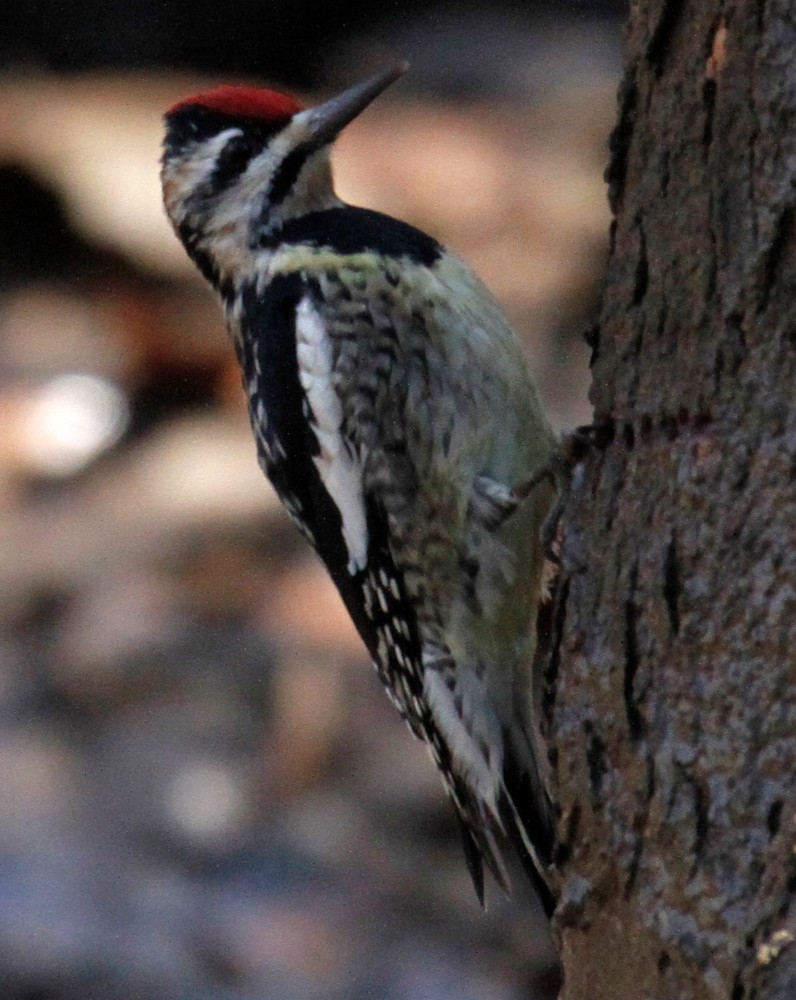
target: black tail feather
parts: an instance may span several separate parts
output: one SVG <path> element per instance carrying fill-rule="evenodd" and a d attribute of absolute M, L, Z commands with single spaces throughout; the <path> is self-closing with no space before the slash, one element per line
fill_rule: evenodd
<path fill-rule="evenodd" d="M 545 871 L 552 859 L 555 834 L 552 805 L 537 773 L 521 767 L 513 753 L 509 752 L 505 756 L 503 777 L 504 791 L 499 804 L 500 816 L 508 839 L 517 854 L 528 877 L 538 894 L 543 907 L 548 917 L 552 916 L 556 902 Z"/>
<path fill-rule="evenodd" d="M 481 907 L 485 909 L 483 859 L 479 848 L 467 822 L 460 812 L 455 810 L 459 824 L 466 863 Z"/>
<path fill-rule="evenodd" d="M 538 852 L 535 857 L 527 848 L 528 828 L 519 816 L 513 804 L 506 795 L 501 805 L 501 816 L 509 842 L 515 850 L 526 874 L 536 892 L 547 917 L 551 918 L 556 907 L 556 899 L 543 868 L 545 862 Z M 523 829 L 519 828 L 522 822 Z"/>

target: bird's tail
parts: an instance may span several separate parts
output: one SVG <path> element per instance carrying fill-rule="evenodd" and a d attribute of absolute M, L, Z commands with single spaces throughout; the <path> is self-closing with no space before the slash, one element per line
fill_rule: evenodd
<path fill-rule="evenodd" d="M 552 803 L 539 773 L 535 760 L 528 747 L 521 758 L 517 755 L 512 742 L 507 737 L 503 773 L 503 789 L 499 801 L 500 818 L 508 841 L 516 852 L 529 879 L 536 890 L 547 917 L 552 916 L 556 903 L 547 873 L 552 857 L 555 835 Z"/>
<path fill-rule="evenodd" d="M 527 746 L 521 762 L 507 736 L 506 740 L 501 788 L 496 800 L 497 814 L 482 800 L 477 800 L 463 782 L 452 781 L 451 791 L 458 816 L 465 858 L 479 902 L 484 905 L 484 865 L 488 868 L 498 884 L 506 893 L 510 894 L 510 879 L 503 859 L 504 849 L 514 849 L 537 895 L 547 916 L 552 916 L 556 902 L 547 873 L 554 845 L 553 808 Z"/>

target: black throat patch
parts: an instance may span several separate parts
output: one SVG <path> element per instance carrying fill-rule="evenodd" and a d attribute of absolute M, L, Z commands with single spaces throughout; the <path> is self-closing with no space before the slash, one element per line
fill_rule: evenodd
<path fill-rule="evenodd" d="M 436 240 L 411 225 L 372 210 L 349 206 L 305 214 L 287 221 L 278 232 L 264 234 L 260 241 L 261 247 L 275 249 L 284 244 L 292 245 L 299 244 L 327 248 L 342 255 L 371 252 L 389 257 L 406 258 L 415 263 L 430 267 L 438 260 L 444 249 Z"/>

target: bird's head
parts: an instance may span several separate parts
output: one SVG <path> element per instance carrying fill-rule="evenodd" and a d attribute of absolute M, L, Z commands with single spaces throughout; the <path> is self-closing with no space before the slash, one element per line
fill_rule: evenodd
<path fill-rule="evenodd" d="M 236 260 L 276 236 L 286 220 L 340 204 L 334 194 L 329 154 L 331 145 L 343 128 L 406 70 L 405 64 L 395 64 L 383 69 L 322 104 L 305 110 L 292 96 L 273 90 L 226 85 L 191 96 L 172 106 L 165 114 L 165 135 L 161 175 L 166 211 L 178 235 L 205 274 L 217 283 L 220 274 L 234 269 Z"/>

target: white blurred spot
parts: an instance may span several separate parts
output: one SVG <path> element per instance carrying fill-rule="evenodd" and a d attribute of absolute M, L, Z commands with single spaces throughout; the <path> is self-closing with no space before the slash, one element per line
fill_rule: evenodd
<path fill-rule="evenodd" d="M 126 399 L 119 388 L 107 380 L 92 374 L 74 373 L 57 377 L 46 383 L 32 401 L 22 429 L 22 445 L 31 464 L 41 472 L 55 476 L 67 476 L 80 470 L 99 454 L 114 444 L 121 437 L 128 423 L 129 415 Z"/>
<path fill-rule="evenodd" d="M 204 839 L 211 839 L 232 831 L 241 821 L 244 808 L 244 795 L 237 778 L 226 768 L 216 763 L 200 762 L 184 766 L 174 777 L 167 792 L 167 809 L 171 816 L 185 832 L 192 836 Z"/>

